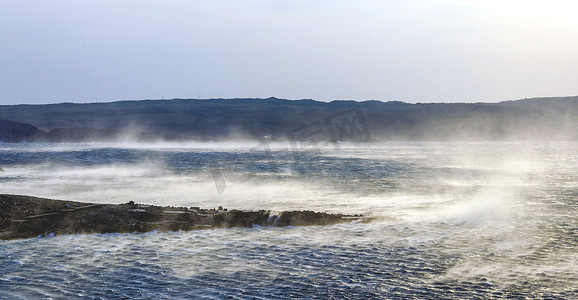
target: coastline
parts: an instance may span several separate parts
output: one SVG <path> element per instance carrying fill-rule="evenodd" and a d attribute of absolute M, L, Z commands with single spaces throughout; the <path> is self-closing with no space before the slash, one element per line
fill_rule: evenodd
<path fill-rule="evenodd" d="M 198 207 L 178 207 L 137 204 L 131 201 L 123 204 L 99 204 L 58 200 L 19 195 L 0 194 L 0 240 L 22 239 L 56 235 L 105 233 L 140 233 L 152 231 L 185 231 L 218 228 L 225 228 L 263 226 L 298 226 L 329 225 L 359 221 L 367 222 L 369 219 L 361 215 L 332 214 L 312 211 L 287 211 L 275 214 L 268 210 L 245 211 L 237 210 L 230 210 L 220 207 L 216 209 L 205 209 Z"/>

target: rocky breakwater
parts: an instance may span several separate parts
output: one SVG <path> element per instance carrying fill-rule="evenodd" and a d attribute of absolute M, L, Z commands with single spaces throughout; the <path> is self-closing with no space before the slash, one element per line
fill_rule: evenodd
<path fill-rule="evenodd" d="M 275 214 L 267 210 L 248 211 L 220 209 L 202 209 L 198 207 L 166 207 L 137 204 L 133 202 L 118 205 L 112 204 L 98 204 L 56 200 L 24 196 L 0 194 L 0 240 L 31 238 L 41 236 L 73 234 L 108 233 L 126 233 L 156 231 L 183 231 L 203 229 L 262 226 L 297 226 L 330 225 L 355 221 L 368 222 L 370 219 L 360 215 L 331 214 L 311 211 L 291 211 Z"/>

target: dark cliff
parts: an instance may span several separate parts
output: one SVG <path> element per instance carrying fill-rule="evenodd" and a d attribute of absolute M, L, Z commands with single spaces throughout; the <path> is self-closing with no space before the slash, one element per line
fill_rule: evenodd
<path fill-rule="evenodd" d="M 6 120 L 0 120 L 0 141 L 5 142 L 17 143 L 22 142 L 41 140 L 46 137 L 46 133 L 40 130 L 36 127 L 32 125 L 23 123 Z"/>
<path fill-rule="evenodd" d="M 231 138 L 261 139 L 266 136 L 283 139 L 324 140 L 470 140 L 578 140 L 578 97 L 541 98 L 491 103 L 410 104 L 397 101 L 388 102 L 372 101 L 342 101 L 322 102 L 310 100 L 256 99 L 225 99 L 193 100 L 187 99 L 124 101 L 105 103 L 0 106 L 0 119 L 30 124 L 0 123 L 1 140 L 5 142 L 35 141 L 62 142 L 116 140 L 126 138 L 141 140 L 219 140 Z"/>

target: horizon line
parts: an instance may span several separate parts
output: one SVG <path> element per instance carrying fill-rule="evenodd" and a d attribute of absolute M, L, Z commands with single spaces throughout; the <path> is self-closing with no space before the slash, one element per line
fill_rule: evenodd
<path fill-rule="evenodd" d="M 74 104 L 82 105 L 91 104 L 109 104 L 123 102 L 161 101 L 175 101 L 179 100 L 202 101 L 209 101 L 222 100 L 224 101 L 237 100 L 241 101 L 246 100 L 266 100 L 299 101 L 312 101 L 320 103 L 347 102 L 354 102 L 358 103 L 371 102 L 390 103 L 394 102 L 413 105 L 418 104 L 497 104 L 507 102 L 529 100 L 548 99 L 552 100 L 555 99 L 578 98 L 578 95 L 570 95 L 568 96 L 541 96 L 526 98 L 500 100 L 493 102 L 480 101 L 472 102 L 406 102 L 402 100 L 389 100 L 367 99 L 363 100 L 345 99 L 335 99 L 327 101 L 320 100 L 309 98 L 296 99 L 280 98 L 273 96 L 265 98 L 253 98 L 249 97 L 235 98 L 179 98 L 181 97 L 167 99 L 163 98 L 159 99 L 124 99 L 104 101 L 84 102 L 73 102 L 69 101 L 45 103 L 28 103 L 0 104 L 0 106 L 34 106 L 51 105 Z"/>

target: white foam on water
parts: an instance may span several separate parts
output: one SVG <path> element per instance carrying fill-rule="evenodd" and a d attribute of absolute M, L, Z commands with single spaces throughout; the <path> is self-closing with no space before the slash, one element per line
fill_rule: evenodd
<path fill-rule="evenodd" d="M 48 163 L 33 165 L 22 163 L 2 167 L 7 171 L 0 174 L 0 193 L 21 194 L 74 201 L 102 203 L 125 203 L 132 200 L 144 204 L 233 208 L 237 209 L 310 210 L 340 213 L 361 213 L 376 217 L 376 221 L 370 224 L 356 223 L 325 227 L 297 228 L 261 228 L 135 235 L 107 235 L 56 237 L 18 245 L 23 257 L 12 257 L 9 261 L 22 262 L 22 266 L 38 263 L 41 253 L 49 252 L 57 255 L 69 249 L 79 263 L 59 261 L 58 269 L 81 271 L 81 262 L 94 268 L 136 263 L 131 257 L 137 257 L 144 264 L 145 258 L 179 278 L 189 278 L 207 274 L 208 269 L 228 277 L 267 269 L 273 279 L 289 272 L 297 276 L 324 274 L 320 265 L 335 265 L 332 257 L 370 268 L 359 261 L 366 255 L 375 268 L 394 268 L 391 249 L 409 251 L 395 258 L 410 266 L 414 260 L 452 262 L 441 275 L 423 275 L 425 282 L 484 279 L 498 286 L 527 282 L 540 282 L 541 289 L 555 291 L 571 286 L 576 276 L 576 240 L 571 234 L 576 226 L 576 188 L 578 184 L 577 147 L 573 144 L 544 146 L 538 144 L 496 143 L 383 143 L 370 145 L 340 144 L 339 150 L 328 148 L 306 154 L 307 161 L 284 162 L 279 171 L 266 170 L 253 173 L 238 170 L 224 176 L 225 186 L 221 194 L 208 168 L 171 169 L 166 161 L 149 157 L 136 162 L 75 165 Z M 234 152 L 241 155 L 251 150 L 255 143 L 198 143 L 178 144 L 166 143 L 140 144 L 127 142 L 123 144 L 0 145 L 0 151 L 42 153 L 63 151 L 88 151 L 109 148 L 155 151 L 166 153 Z M 309 169 L 307 164 L 314 164 L 318 171 L 310 176 L 298 172 L 298 167 Z M 281 143 L 271 145 L 278 152 L 287 146 Z M 391 167 L 393 174 L 373 171 Z M 356 273 L 345 267 L 331 271 Z M 293 267 L 283 261 L 294 261 Z"/>

